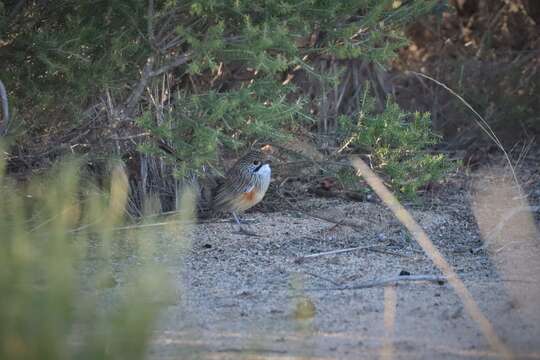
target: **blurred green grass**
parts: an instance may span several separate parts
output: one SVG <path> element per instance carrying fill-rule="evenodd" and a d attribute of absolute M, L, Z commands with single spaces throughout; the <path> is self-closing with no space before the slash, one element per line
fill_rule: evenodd
<path fill-rule="evenodd" d="M 159 312 L 165 305 L 175 301 L 174 288 L 162 262 L 163 255 L 171 252 L 158 246 L 175 247 L 173 253 L 183 252 L 189 244 L 182 239 L 183 226 L 193 214 L 193 197 L 187 192 L 183 199 L 184 211 L 179 213 L 174 230 L 179 238 L 164 245 L 156 239 L 159 232 L 135 228 L 128 231 L 118 231 L 117 227 L 124 223 L 125 204 L 128 198 L 128 180 L 121 164 L 112 164 L 109 189 L 99 189 L 92 180 L 86 177 L 79 161 L 73 159 L 62 161 L 45 175 L 24 184 L 18 184 L 5 175 L 5 160 L 0 161 L 0 359 L 143 359 Z"/>

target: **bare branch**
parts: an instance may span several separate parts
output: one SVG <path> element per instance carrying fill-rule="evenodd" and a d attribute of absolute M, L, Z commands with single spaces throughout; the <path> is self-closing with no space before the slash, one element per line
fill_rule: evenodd
<path fill-rule="evenodd" d="M 139 82 L 133 90 L 126 102 L 125 113 L 130 116 L 135 108 L 151 78 L 158 76 L 188 62 L 192 52 L 187 52 L 174 58 L 170 62 L 155 70 L 153 68 L 155 60 L 154 57 L 149 57 L 144 67 Z"/>
<path fill-rule="evenodd" d="M 371 249 L 375 247 L 379 247 L 384 246 L 381 244 L 375 244 L 377 245 L 360 246 L 329 251 L 328 251 L 317 253 L 301 256 L 300 259 L 314 258 L 317 257 L 337 254 L 349 252 L 360 250 L 367 250 Z"/>
<path fill-rule="evenodd" d="M 447 282 L 447 278 L 443 276 L 433 275 L 409 275 L 403 276 L 397 276 L 380 279 L 363 283 L 356 285 L 343 287 L 329 288 L 324 288 L 304 289 L 307 291 L 331 291 L 354 290 L 384 286 L 397 284 L 401 282 L 412 282 L 425 281 L 439 283 L 437 284 L 441 285 Z"/>
<path fill-rule="evenodd" d="M 141 78 L 139 82 L 130 95 L 127 100 L 126 111 L 127 114 L 131 114 L 143 93 L 145 88 L 147 85 L 151 77 L 153 62 L 154 64 L 154 57 L 149 57 L 145 65 L 142 72 Z"/>
<path fill-rule="evenodd" d="M 177 56 L 174 60 L 167 64 L 151 72 L 150 76 L 154 77 L 160 75 L 173 69 L 174 68 L 184 64 L 188 61 L 192 53 L 188 52 L 187 53 Z"/>

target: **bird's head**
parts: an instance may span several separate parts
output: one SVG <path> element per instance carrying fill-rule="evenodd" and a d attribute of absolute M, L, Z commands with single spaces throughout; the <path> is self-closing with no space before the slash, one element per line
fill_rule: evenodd
<path fill-rule="evenodd" d="M 261 174 L 269 172 L 271 162 L 268 155 L 261 151 L 257 150 L 252 150 L 245 155 L 238 161 L 238 165 L 243 169 L 249 173 L 254 174 Z"/>

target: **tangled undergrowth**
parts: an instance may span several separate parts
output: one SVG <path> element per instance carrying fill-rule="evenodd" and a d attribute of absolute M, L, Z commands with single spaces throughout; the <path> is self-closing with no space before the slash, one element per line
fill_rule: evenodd
<path fill-rule="evenodd" d="M 527 147 L 540 133 L 540 103 L 536 101 L 540 90 L 540 36 L 538 24 L 540 20 L 540 9 L 536 1 L 520 0 L 467 0 L 457 2 L 456 8 L 430 15 L 408 27 L 407 34 L 412 43 L 400 51 L 400 55 L 393 64 L 397 72 L 412 70 L 425 73 L 442 82 L 462 96 L 482 115 L 505 145 L 510 148 L 516 145 Z M 412 75 L 397 74 L 396 79 L 397 102 L 407 109 L 431 111 L 434 129 L 444 136 L 445 141 L 457 149 L 488 148 L 493 145 L 486 134 L 475 124 L 474 115 L 454 96 L 436 84 Z"/>

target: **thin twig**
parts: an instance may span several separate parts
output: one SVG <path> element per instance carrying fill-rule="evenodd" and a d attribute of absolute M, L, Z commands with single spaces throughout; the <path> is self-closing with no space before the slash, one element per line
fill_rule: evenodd
<path fill-rule="evenodd" d="M 191 51 L 183 54 L 176 57 L 168 63 L 157 69 L 152 71 L 150 74 L 151 77 L 157 76 L 169 71 L 178 66 L 185 64 L 189 59 L 191 55 Z"/>
<path fill-rule="evenodd" d="M 396 252 L 389 251 L 380 249 L 373 248 L 368 251 L 376 252 L 389 255 L 403 257 L 407 258 L 411 258 L 412 256 L 407 255 Z"/>
<path fill-rule="evenodd" d="M 113 140 L 128 140 L 143 137 L 151 136 L 153 134 L 149 132 L 143 132 L 143 133 L 126 136 L 121 137 L 111 136 L 110 139 Z"/>
<path fill-rule="evenodd" d="M 139 82 L 132 91 L 126 102 L 126 113 L 129 114 L 133 111 L 143 93 L 151 78 L 155 77 L 173 69 L 174 68 L 184 64 L 188 61 L 191 55 L 190 51 L 183 54 L 178 56 L 177 56 L 166 64 L 155 70 L 153 68 L 155 61 L 154 57 L 152 56 L 147 59 L 147 62 L 144 67 Z"/>
<path fill-rule="evenodd" d="M 358 250 L 366 250 L 381 246 L 383 245 L 377 244 L 379 245 L 360 246 L 329 251 L 328 251 L 317 253 L 301 256 L 300 259 L 312 258 L 330 255 L 343 253 L 350 252 Z"/>
<path fill-rule="evenodd" d="M 119 231 L 135 229 L 141 228 L 156 227 L 171 225 L 175 224 L 192 225 L 200 224 L 223 223 L 231 223 L 231 219 L 199 219 L 190 221 L 182 220 L 159 222 L 143 224 L 135 224 L 117 227 L 112 228 L 113 231 Z M 98 221 L 90 224 L 84 224 L 77 228 L 69 230 L 68 233 L 76 233 L 96 224 L 100 222 Z M 146 216 L 146 218 L 150 218 L 172 214 L 176 214 L 181 212 L 179 211 L 172 211 L 168 212 Z M 242 219 L 243 222 L 248 222 L 254 221 L 254 219 Z M 48 222 L 52 221 L 52 219 L 49 219 Z M 43 223 L 38 226 L 44 225 Z"/>
<path fill-rule="evenodd" d="M 329 288 L 318 288 L 304 289 L 307 291 L 333 291 L 354 290 L 391 285 L 396 285 L 401 282 L 412 282 L 425 281 L 439 283 L 437 284 L 441 285 L 447 282 L 447 278 L 443 276 L 435 275 L 409 275 L 405 276 L 396 276 L 380 279 L 375 280 L 355 285 L 343 287 Z"/>

